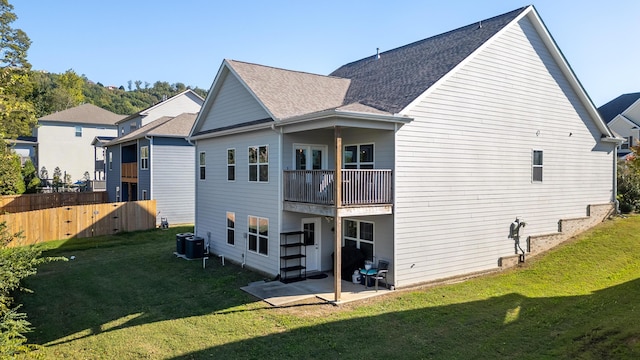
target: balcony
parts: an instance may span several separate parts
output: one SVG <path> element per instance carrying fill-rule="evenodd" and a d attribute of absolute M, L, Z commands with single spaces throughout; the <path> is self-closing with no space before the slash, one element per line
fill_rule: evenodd
<path fill-rule="evenodd" d="M 384 214 L 391 214 L 392 194 L 392 171 L 376 169 L 368 170 L 359 170 L 343 169 L 342 174 L 342 193 L 339 210 L 341 216 L 351 215 Z M 336 216 L 334 186 L 335 170 L 288 170 L 283 173 L 285 210 L 297 211 L 329 216 Z"/>
<path fill-rule="evenodd" d="M 137 162 L 132 162 L 134 163 L 122 163 L 121 169 L 122 171 L 121 177 L 123 182 L 137 183 L 138 181 Z"/>

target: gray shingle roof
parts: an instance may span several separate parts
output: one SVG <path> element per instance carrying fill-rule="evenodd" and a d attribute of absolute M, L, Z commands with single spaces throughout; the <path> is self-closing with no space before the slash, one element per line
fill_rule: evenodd
<path fill-rule="evenodd" d="M 239 76 L 275 118 L 282 119 L 338 107 L 343 105 L 343 100 L 349 86 L 350 80 L 321 75 L 282 69 L 232 60 L 225 60 Z"/>
<path fill-rule="evenodd" d="M 391 113 L 399 112 L 467 57 L 524 11 L 527 6 L 513 11 L 432 37 L 381 53 L 379 60 L 375 55 L 345 65 L 332 72 L 331 76 L 351 79 L 351 84 L 344 100 L 344 105 L 356 102 Z"/>
<path fill-rule="evenodd" d="M 146 136 L 167 137 L 187 138 L 196 119 L 197 115 L 196 113 L 183 113 L 175 117 L 165 116 L 161 117 L 138 129 L 121 137 L 118 137 L 106 145 L 108 146 L 136 139 L 142 138 Z"/>
<path fill-rule="evenodd" d="M 640 98 L 640 92 L 636 93 L 623 94 L 601 106 L 598 109 L 604 121 L 607 123 L 614 119 L 617 115 L 622 113 Z"/>
<path fill-rule="evenodd" d="M 125 115 L 119 115 L 91 104 L 84 104 L 72 108 L 61 111 L 41 117 L 39 120 L 44 121 L 52 121 L 68 123 L 90 124 L 105 125 L 113 125 L 120 120 L 126 117 Z"/>

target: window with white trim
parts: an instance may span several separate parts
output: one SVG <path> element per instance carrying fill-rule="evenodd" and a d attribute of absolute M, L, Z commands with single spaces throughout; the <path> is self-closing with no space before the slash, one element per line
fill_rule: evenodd
<path fill-rule="evenodd" d="M 620 149 L 630 149 L 633 145 L 633 136 L 627 136 L 629 137 L 625 137 L 625 142 L 620 145 Z"/>
<path fill-rule="evenodd" d="M 75 136 L 78 137 L 82 137 L 82 126 L 75 126 Z"/>
<path fill-rule="evenodd" d="M 343 163 L 345 169 L 374 169 L 374 144 L 359 144 L 357 145 L 348 145 L 344 146 L 343 153 Z"/>
<path fill-rule="evenodd" d="M 205 152 L 200 152 L 199 155 L 199 179 L 201 180 L 205 180 L 206 178 L 206 156 Z"/>
<path fill-rule="evenodd" d="M 269 173 L 268 154 L 268 146 L 253 146 L 249 147 L 248 152 L 249 178 L 249 182 L 268 182 Z"/>
<path fill-rule="evenodd" d="M 111 171 L 113 167 L 112 165 L 113 163 L 113 155 L 112 151 L 109 151 L 108 156 L 108 170 Z"/>
<path fill-rule="evenodd" d="M 230 181 L 235 181 L 235 149 L 227 149 L 227 180 Z"/>
<path fill-rule="evenodd" d="M 365 256 L 365 259 L 373 260 L 374 250 L 374 224 L 373 222 L 345 219 L 344 222 L 343 238 L 345 247 L 355 247 L 361 250 Z"/>
<path fill-rule="evenodd" d="M 532 159 L 532 182 L 543 182 L 543 151 L 539 150 L 533 150 Z"/>
<path fill-rule="evenodd" d="M 268 219 L 254 216 L 248 216 L 248 249 L 249 251 L 264 255 L 268 255 Z"/>
<path fill-rule="evenodd" d="M 226 218 L 227 240 L 227 244 L 232 245 L 236 244 L 235 243 L 235 213 L 231 212 L 227 212 L 226 214 Z"/>
<path fill-rule="evenodd" d="M 143 170 L 148 170 L 149 168 L 149 147 L 147 146 L 142 146 L 140 149 L 140 169 Z"/>

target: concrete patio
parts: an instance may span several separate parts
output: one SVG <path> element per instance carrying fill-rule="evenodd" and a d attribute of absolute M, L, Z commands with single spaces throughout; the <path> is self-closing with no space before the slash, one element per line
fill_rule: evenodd
<path fill-rule="evenodd" d="M 341 294 L 340 301 L 335 302 L 334 287 L 334 278 L 332 274 L 328 274 L 327 278 L 317 279 L 308 278 L 302 281 L 286 284 L 279 281 L 266 281 L 254 282 L 240 289 L 274 306 L 284 306 L 299 301 L 315 297 L 328 302 L 338 304 L 356 301 L 386 294 L 392 292 L 381 283 L 377 292 L 374 287 L 366 287 L 363 285 L 341 280 L 341 285 L 342 289 Z"/>

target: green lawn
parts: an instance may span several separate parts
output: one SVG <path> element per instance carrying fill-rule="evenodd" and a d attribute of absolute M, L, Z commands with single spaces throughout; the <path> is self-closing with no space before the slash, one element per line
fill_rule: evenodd
<path fill-rule="evenodd" d="M 396 291 L 391 295 L 337 307 L 317 302 L 303 303 L 284 308 L 273 308 L 238 289 L 262 277 L 231 264 L 222 267 L 219 261 L 211 259 L 205 270 L 199 262 L 174 258 L 175 234 L 190 229 L 178 228 L 48 244 L 46 255 L 76 256 L 75 260 L 47 264 L 25 284 L 35 292 L 20 297 L 35 329 L 29 336 L 30 342 L 43 345 L 38 354 L 47 359 L 266 359 L 501 359 L 506 358 L 529 359 L 640 359 L 640 216 L 607 222 L 579 238 L 537 259 L 529 259 L 523 267 L 453 285 Z"/>

